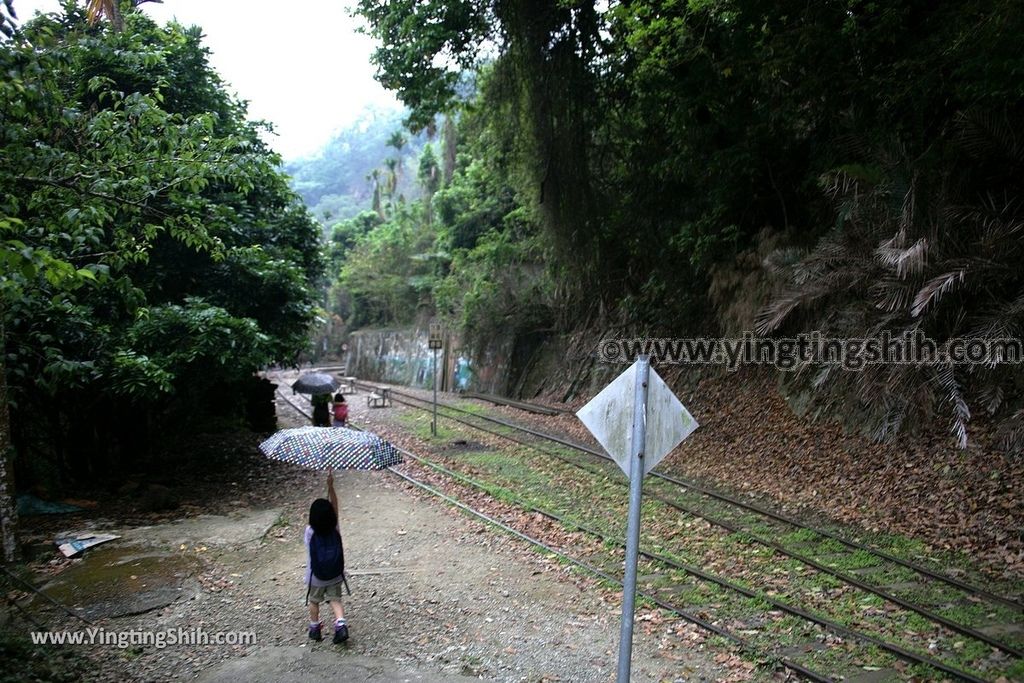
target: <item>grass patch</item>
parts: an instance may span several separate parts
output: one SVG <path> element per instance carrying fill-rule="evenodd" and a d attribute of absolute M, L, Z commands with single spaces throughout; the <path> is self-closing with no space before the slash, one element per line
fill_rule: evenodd
<path fill-rule="evenodd" d="M 1020 618 L 1017 613 L 1004 607 L 990 604 L 981 604 L 972 602 L 949 605 L 936 610 L 941 615 L 956 622 L 975 627 L 993 623 L 1018 623 Z"/>
<path fill-rule="evenodd" d="M 766 600 L 760 597 L 750 597 L 745 599 L 746 605 L 751 611 L 766 612 L 772 609 L 772 605 Z"/>
<path fill-rule="evenodd" d="M 923 586 L 912 588 L 902 591 L 892 591 L 900 594 L 899 596 L 916 604 L 924 606 L 931 606 L 947 604 L 953 602 L 963 595 L 961 591 L 942 586 L 941 584 L 935 584 L 928 586 Z"/>
<path fill-rule="evenodd" d="M 830 564 L 837 568 L 846 570 L 859 569 L 878 566 L 882 563 L 882 559 L 866 551 L 857 549 L 846 557 L 834 559 Z"/>
<path fill-rule="evenodd" d="M 905 560 L 914 560 L 928 555 L 930 551 L 926 543 L 920 540 L 898 535 L 886 534 L 878 538 L 875 545 L 881 550 Z"/>
<path fill-rule="evenodd" d="M 849 642 L 846 647 L 832 647 L 821 650 L 813 650 L 805 654 L 794 656 L 793 659 L 813 670 L 839 680 L 850 678 L 867 673 L 866 667 L 882 669 L 895 663 L 892 657 L 872 646 L 867 645 L 849 649 Z M 940 680 L 931 677 L 924 679 L 913 680 Z"/>
<path fill-rule="evenodd" d="M 490 412 L 486 406 L 483 406 L 468 400 L 459 400 L 452 404 L 450 404 L 454 407 L 471 414 L 489 416 Z"/>
<path fill-rule="evenodd" d="M 881 608 L 888 602 L 876 594 L 868 594 L 857 601 L 859 605 L 868 607 Z"/>
<path fill-rule="evenodd" d="M 1024 660 L 1019 660 L 1006 670 L 1006 677 L 1012 681 L 1024 680 Z"/>
<path fill-rule="evenodd" d="M 746 546 L 754 544 L 758 542 L 749 534 L 745 532 L 732 532 L 723 539 L 726 542 Z"/>
<path fill-rule="evenodd" d="M 821 537 L 818 533 L 809 529 L 800 529 L 783 535 L 780 541 L 784 544 L 804 544 L 818 541 Z"/>
<path fill-rule="evenodd" d="M 848 584 L 835 577 L 829 574 L 818 572 L 818 573 L 809 578 L 810 585 L 827 590 L 836 589 Z"/>
<path fill-rule="evenodd" d="M 437 435 L 432 434 L 431 429 L 432 417 L 426 413 L 418 412 L 403 412 L 398 414 L 398 421 L 409 429 L 416 437 L 424 441 L 435 443 L 445 441 L 449 441 L 462 435 L 459 431 L 447 425 L 440 415 L 437 424 Z"/>
<path fill-rule="evenodd" d="M 904 618 L 903 627 L 906 629 L 916 633 L 929 633 L 935 630 L 938 625 L 919 614 L 912 612 L 908 612 Z"/>
<path fill-rule="evenodd" d="M 876 586 L 892 585 L 901 583 L 910 582 L 918 579 L 920 575 L 911 569 L 895 565 L 877 573 L 872 574 L 860 577 L 863 582 Z"/>
<path fill-rule="evenodd" d="M 972 663 L 983 659 L 989 655 L 992 651 L 992 647 L 982 642 L 966 638 L 957 642 L 963 642 L 964 644 L 960 649 L 954 647 L 956 665 L 960 668 L 968 668 Z"/>
<path fill-rule="evenodd" d="M 811 554 L 819 556 L 826 555 L 833 555 L 843 553 L 847 550 L 846 546 L 834 539 L 830 539 L 826 538 L 818 543 L 811 553 Z"/>

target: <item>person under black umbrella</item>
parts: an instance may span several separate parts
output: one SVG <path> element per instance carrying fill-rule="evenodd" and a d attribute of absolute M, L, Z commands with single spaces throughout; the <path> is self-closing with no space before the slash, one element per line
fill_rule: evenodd
<path fill-rule="evenodd" d="M 313 426 L 322 427 L 331 427 L 329 404 L 331 400 L 331 395 L 324 393 L 311 395 L 311 400 L 313 407 L 313 413 L 312 420 Z"/>

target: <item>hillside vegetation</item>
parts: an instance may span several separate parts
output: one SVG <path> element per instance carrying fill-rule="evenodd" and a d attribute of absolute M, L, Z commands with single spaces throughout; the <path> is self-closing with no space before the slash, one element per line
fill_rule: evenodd
<path fill-rule="evenodd" d="M 353 328 L 441 316 L 478 347 L 502 336 L 525 340 L 584 329 L 616 336 L 715 337 L 749 332 L 785 336 L 818 329 L 824 337 L 861 338 L 921 332 L 943 348 L 954 338 L 1019 338 L 1024 314 L 1021 123 L 1024 119 L 1024 57 L 1016 45 L 1024 25 L 1024 7 L 1008 1 L 866 3 L 850 0 L 803 3 L 750 0 L 507 2 L 361 0 L 357 7 L 379 44 L 375 57 L 380 81 L 407 103 L 411 129 L 430 135 L 415 171 L 423 196 L 411 202 L 385 190 L 375 210 L 333 225 L 329 260 L 334 292 L 330 305 Z M 885 440 L 937 423 L 962 448 L 979 413 L 999 424 L 998 448 L 1018 454 L 1023 430 L 1020 365 L 878 364 L 855 373 L 810 362 L 785 375 L 786 393 L 811 414 L 829 415 Z"/>
<path fill-rule="evenodd" d="M 315 217 L 328 224 L 352 218 L 362 211 L 372 208 L 377 189 L 388 177 L 385 173 L 393 165 L 396 172 L 394 193 L 414 200 L 420 194 L 414 175 L 399 172 L 417 158 L 422 148 L 424 136 L 409 136 L 403 127 L 404 110 L 370 107 L 363 111 L 354 123 L 339 130 L 317 154 L 285 163 L 283 170 L 292 178 L 292 185 Z"/>

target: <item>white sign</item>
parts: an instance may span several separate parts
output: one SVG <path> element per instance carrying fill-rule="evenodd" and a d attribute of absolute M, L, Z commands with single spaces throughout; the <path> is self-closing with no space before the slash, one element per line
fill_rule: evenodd
<path fill-rule="evenodd" d="M 430 323 L 429 327 L 428 342 L 428 349 L 438 349 L 442 348 L 443 340 L 443 326 L 439 323 Z"/>
<path fill-rule="evenodd" d="M 635 398 L 635 386 L 638 363 L 635 363 L 577 412 L 577 416 L 616 462 L 626 475 L 630 476 L 630 458 L 633 434 L 632 424 Z M 690 435 L 699 425 L 652 367 L 649 374 L 646 416 L 646 445 L 644 453 L 644 475 L 648 474 L 672 449 Z"/>

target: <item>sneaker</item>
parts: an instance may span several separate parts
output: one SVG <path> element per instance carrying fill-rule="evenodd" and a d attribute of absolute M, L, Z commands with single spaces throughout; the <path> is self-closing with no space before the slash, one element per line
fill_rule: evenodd
<path fill-rule="evenodd" d="M 349 638 L 349 633 L 348 628 L 346 624 L 339 624 L 341 625 L 336 625 L 334 633 L 333 644 L 339 644 L 344 642 Z"/>
<path fill-rule="evenodd" d="M 323 641 L 322 630 L 322 623 L 318 623 L 315 625 L 309 625 L 308 636 L 311 640 L 318 641 Z"/>

